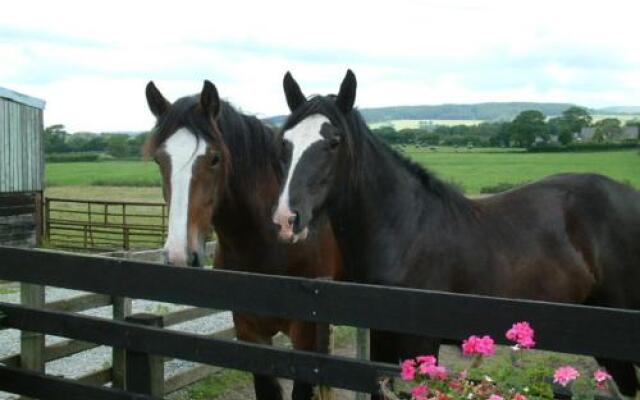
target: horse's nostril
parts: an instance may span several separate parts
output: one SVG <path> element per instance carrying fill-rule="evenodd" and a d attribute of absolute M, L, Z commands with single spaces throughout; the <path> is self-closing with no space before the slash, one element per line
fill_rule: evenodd
<path fill-rule="evenodd" d="M 299 219 L 299 215 L 297 212 L 293 212 L 293 214 L 292 215 L 288 217 L 288 222 L 291 227 L 296 226 L 297 223 Z"/>
<path fill-rule="evenodd" d="M 198 267 L 200 266 L 198 253 L 196 252 L 191 252 L 189 255 L 189 257 L 188 264 L 193 267 Z"/>

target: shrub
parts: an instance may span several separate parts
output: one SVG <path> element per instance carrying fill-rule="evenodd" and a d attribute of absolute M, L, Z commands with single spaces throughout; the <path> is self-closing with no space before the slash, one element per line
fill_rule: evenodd
<path fill-rule="evenodd" d="M 98 152 L 69 152 L 67 153 L 54 153 L 46 154 L 45 159 L 48 162 L 54 163 L 69 162 L 91 162 L 100 160 L 104 153 Z"/>
<path fill-rule="evenodd" d="M 629 140 L 618 143 L 605 142 L 601 143 L 595 142 L 574 142 L 565 146 L 553 143 L 543 144 L 538 144 L 527 149 L 528 152 L 538 153 L 551 152 L 588 152 L 601 151 L 620 150 L 638 148 L 638 142 L 634 140 Z"/>
<path fill-rule="evenodd" d="M 135 187 L 158 187 L 162 186 L 161 178 L 128 178 L 112 177 L 110 178 L 104 178 L 98 179 L 91 181 L 91 186 L 112 186 Z"/>

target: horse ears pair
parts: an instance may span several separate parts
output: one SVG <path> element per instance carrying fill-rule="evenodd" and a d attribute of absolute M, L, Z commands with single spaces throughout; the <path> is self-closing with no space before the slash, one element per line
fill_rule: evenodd
<path fill-rule="evenodd" d="M 200 96 L 200 107 L 215 119 L 218 115 L 220 111 L 220 100 L 218 92 L 214 84 L 205 79 Z M 146 87 L 146 96 L 149 108 L 154 115 L 158 118 L 165 114 L 171 105 L 164 97 L 155 85 L 153 81 L 150 81 Z"/>
<path fill-rule="evenodd" d="M 342 112 L 347 113 L 352 110 L 355 102 L 357 83 L 355 75 L 349 68 L 341 84 L 340 89 L 335 101 L 337 106 Z M 287 102 L 289 107 L 292 112 L 294 111 L 304 104 L 307 100 L 296 81 L 295 81 L 290 72 L 287 72 L 284 77 L 283 81 L 283 85 Z"/>
<path fill-rule="evenodd" d="M 342 112 L 347 113 L 352 110 L 355 102 L 357 83 L 355 75 L 349 68 L 341 84 L 340 89 L 335 101 L 337 106 Z M 205 79 L 200 96 L 200 107 L 215 119 L 218 115 L 220 111 L 220 100 L 218 92 L 214 84 Z M 307 101 L 298 84 L 289 71 L 284 75 L 283 85 L 287 102 L 292 113 Z M 165 114 L 169 108 L 171 104 L 161 93 L 152 80 L 146 85 L 146 96 L 149 108 L 154 115 L 158 118 Z"/>

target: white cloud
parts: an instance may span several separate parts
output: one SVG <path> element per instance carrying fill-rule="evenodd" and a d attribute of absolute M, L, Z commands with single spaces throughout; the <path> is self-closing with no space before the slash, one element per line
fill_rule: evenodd
<path fill-rule="evenodd" d="M 152 123 L 143 95 L 146 82 L 153 78 L 170 99 L 198 91 L 205 77 L 216 83 L 222 95 L 247 110 L 265 115 L 287 112 L 281 89 L 281 77 L 286 70 L 292 70 L 307 94 L 335 92 L 347 67 L 354 68 L 359 80 L 358 105 L 365 106 L 492 101 L 568 101 L 591 106 L 637 104 L 640 93 L 640 43 L 632 34 L 640 3 L 616 0 L 601 5 L 575 1 L 467 1 L 463 0 L 359 2 L 328 0 L 318 4 L 290 0 L 269 2 L 238 1 L 222 3 L 184 0 L 180 2 L 116 1 L 99 3 L 61 0 L 13 2 L 4 6 L 0 20 L 0 85 L 47 99 L 46 122 L 67 124 L 72 130 L 146 130 Z"/>

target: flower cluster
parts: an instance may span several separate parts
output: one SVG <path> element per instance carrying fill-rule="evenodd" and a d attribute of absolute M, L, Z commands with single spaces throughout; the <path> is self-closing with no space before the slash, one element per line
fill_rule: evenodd
<path fill-rule="evenodd" d="M 462 346 L 462 351 L 464 355 L 470 355 L 491 356 L 495 354 L 494 341 L 491 337 L 486 335 L 482 337 L 472 335 L 467 339 L 463 341 Z"/>
<path fill-rule="evenodd" d="M 401 364 L 401 379 L 409 385 L 408 392 L 403 392 L 405 397 L 410 395 L 412 400 L 528 400 L 527 396 L 536 397 L 534 393 L 530 393 L 527 385 L 516 386 L 497 381 L 487 376 L 479 378 L 472 379 L 470 376 L 480 364 L 483 358 L 495 355 L 495 344 L 493 338 L 487 335 L 483 336 L 472 335 L 463 341 L 461 350 L 463 355 L 472 357 L 473 361 L 468 368 L 456 373 L 450 371 L 444 366 L 438 364 L 437 358 L 433 355 L 421 355 L 412 359 L 404 360 Z M 535 345 L 534 330 L 527 321 L 514 323 L 506 333 L 506 338 L 515 342 L 514 350 L 532 349 Z M 565 386 L 576 380 L 581 376 L 579 371 L 572 366 L 566 365 L 556 369 L 553 375 L 553 382 Z M 606 371 L 598 370 L 594 373 L 590 384 L 593 390 L 603 390 L 612 378 Z M 387 399 L 394 400 L 400 398 L 389 387 L 389 379 L 382 382 L 382 389 Z M 514 361 L 513 368 L 519 367 Z"/>
<path fill-rule="evenodd" d="M 535 346 L 534 335 L 534 331 L 528 322 L 523 321 L 513 324 L 512 328 L 506 332 L 506 338 L 517 343 L 517 345 L 523 348 L 531 348 Z"/>

